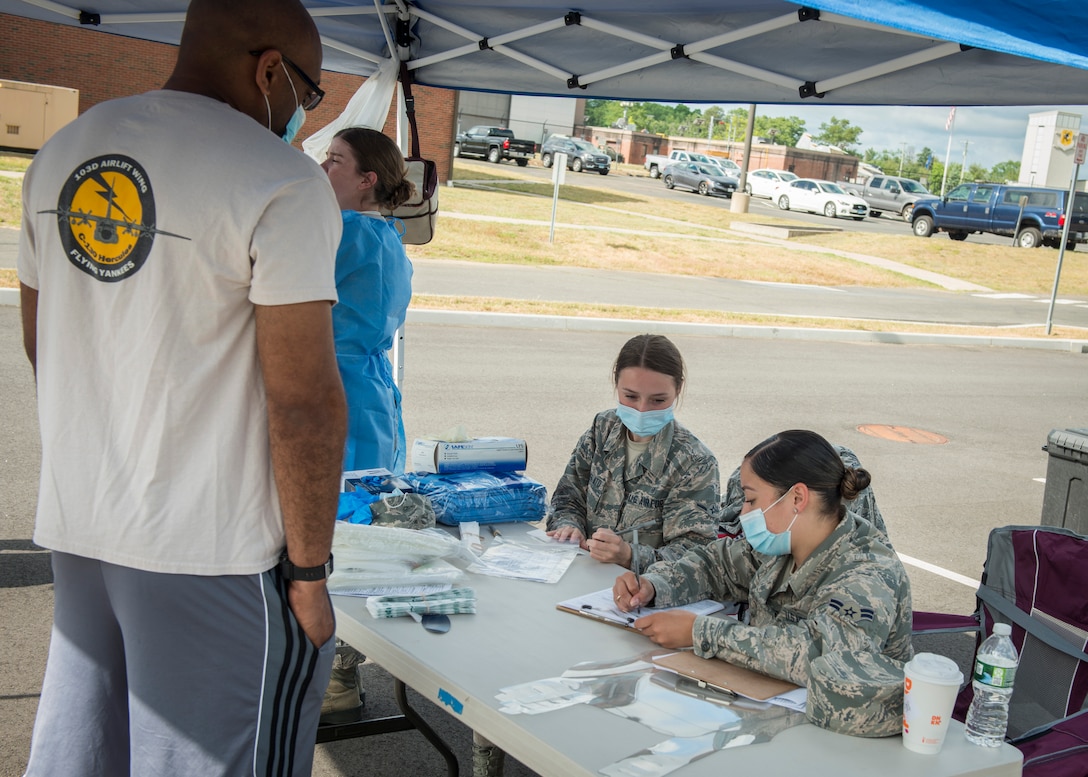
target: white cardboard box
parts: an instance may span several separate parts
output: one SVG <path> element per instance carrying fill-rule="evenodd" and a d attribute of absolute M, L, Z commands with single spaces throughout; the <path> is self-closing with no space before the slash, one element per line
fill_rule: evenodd
<path fill-rule="evenodd" d="M 462 442 L 448 442 L 431 439 L 414 439 L 410 459 L 411 470 L 415 472 L 443 474 L 475 470 L 506 471 L 523 471 L 527 463 L 527 443 L 521 439 L 501 437 L 482 437 Z"/>

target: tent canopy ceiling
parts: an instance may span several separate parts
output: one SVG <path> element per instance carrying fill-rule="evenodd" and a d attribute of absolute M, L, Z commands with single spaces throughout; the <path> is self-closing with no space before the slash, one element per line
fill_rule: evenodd
<path fill-rule="evenodd" d="M 438 87 L 543 95 L 680 102 L 865 105 L 1027 105 L 1081 102 L 1088 89 L 1088 2 L 1068 0 L 816 0 L 804 6 L 779 0 L 583 0 L 573 7 L 541 0 L 428 0 L 352 3 L 342 0 L 305 0 L 323 36 L 326 69 L 368 76 L 410 35 L 410 43 L 402 49 L 417 83 Z M 181 34 L 184 0 L 89 0 L 80 8 L 48 0 L 0 0 L 0 12 L 74 25 L 92 23 L 95 29 L 132 37 L 176 44 Z"/>

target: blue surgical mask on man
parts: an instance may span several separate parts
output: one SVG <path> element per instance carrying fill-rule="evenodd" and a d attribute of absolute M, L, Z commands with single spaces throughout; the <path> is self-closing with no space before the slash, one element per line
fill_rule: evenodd
<path fill-rule="evenodd" d="M 621 403 L 617 405 L 616 412 L 619 418 L 626 428 L 636 436 L 645 437 L 654 436 L 673 420 L 673 406 L 660 410 L 642 412 Z"/>
<path fill-rule="evenodd" d="M 298 99 L 296 90 L 284 63 L 281 60 L 281 67 L 284 71 L 296 102 L 296 108 L 287 124 L 284 132 L 281 136 L 283 140 L 289 144 L 294 140 L 304 123 L 306 118 L 306 114 L 304 109 Z M 266 107 L 268 114 L 268 128 L 271 132 L 271 110 L 267 95 L 265 95 Z"/>
<path fill-rule="evenodd" d="M 786 531 L 776 534 L 771 532 L 766 525 L 765 510 L 760 508 L 756 508 L 739 516 L 745 538 L 755 551 L 770 556 L 781 556 L 788 555 L 791 551 L 791 529 L 797 518 L 796 512 Z M 785 498 L 791 492 L 787 491 L 766 509 L 771 509 Z"/>

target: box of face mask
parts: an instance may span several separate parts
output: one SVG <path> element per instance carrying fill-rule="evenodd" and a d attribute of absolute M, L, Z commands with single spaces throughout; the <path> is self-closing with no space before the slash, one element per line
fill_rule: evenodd
<path fill-rule="evenodd" d="M 415 439 L 411 450 L 410 467 L 413 472 L 443 474 L 470 471 L 520 471 L 525 469 L 527 461 L 527 445 L 525 440 L 505 437 L 481 437 L 459 442 L 449 442 L 432 439 Z"/>

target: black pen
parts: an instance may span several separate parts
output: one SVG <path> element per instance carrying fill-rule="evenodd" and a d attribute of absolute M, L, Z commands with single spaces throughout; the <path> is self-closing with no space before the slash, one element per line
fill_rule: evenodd
<path fill-rule="evenodd" d="M 489 529 L 492 536 L 498 538 L 502 536 L 500 531 L 493 526 L 489 526 Z"/>

